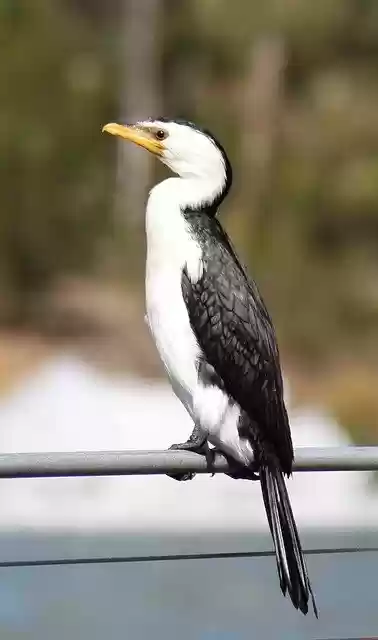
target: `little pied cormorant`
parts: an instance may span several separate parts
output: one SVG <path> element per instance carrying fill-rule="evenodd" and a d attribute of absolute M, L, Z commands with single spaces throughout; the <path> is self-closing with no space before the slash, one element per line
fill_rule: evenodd
<path fill-rule="evenodd" d="M 152 152 L 179 177 L 168 178 L 153 188 L 148 199 L 146 214 L 147 251 L 146 274 L 146 306 L 148 323 L 174 390 L 194 421 L 194 430 L 188 441 L 172 447 L 208 453 L 208 442 L 221 451 L 238 467 L 232 476 L 260 480 L 264 504 L 274 545 L 280 584 L 283 594 L 289 593 L 294 606 L 306 615 L 310 599 L 317 617 L 317 610 L 284 478 L 292 473 L 293 449 L 287 413 L 283 397 L 283 386 L 277 342 L 271 319 L 254 281 L 248 277 L 216 216 L 219 206 L 229 191 L 232 180 L 231 166 L 223 147 L 210 133 L 187 121 L 159 118 L 140 122 L 131 126 L 109 123 L 102 130 L 132 142 Z M 176 479 L 190 479 L 189 473 Z"/>

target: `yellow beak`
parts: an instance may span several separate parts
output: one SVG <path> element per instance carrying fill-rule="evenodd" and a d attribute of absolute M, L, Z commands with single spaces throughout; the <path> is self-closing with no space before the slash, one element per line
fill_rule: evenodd
<path fill-rule="evenodd" d="M 103 127 L 102 132 L 106 132 L 112 135 L 118 136 L 132 142 L 156 155 L 162 155 L 165 146 L 160 141 L 156 140 L 150 132 L 140 129 L 136 126 L 121 125 L 116 123 L 108 123 Z"/>

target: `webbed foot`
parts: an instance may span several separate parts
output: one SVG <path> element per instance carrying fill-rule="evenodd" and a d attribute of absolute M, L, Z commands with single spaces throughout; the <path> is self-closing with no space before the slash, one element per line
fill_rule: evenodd
<path fill-rule="evenodd" d="M 213 467 L 214 457 L 213 450 L 209 447 L 206 436 L 204 436 L 199 427 L 196 424 L 189 439 L 183 443 L 174 444 L 169 447 L 170 450 L 182 450 L 191 451 L 199 454 L 205 456 L 209 470 Z M 187 472 L 180 474 L 167 474 L 172 478 L 179 481 L 184 481 L 193 479 L 196 474 L 193 472 Z"/>

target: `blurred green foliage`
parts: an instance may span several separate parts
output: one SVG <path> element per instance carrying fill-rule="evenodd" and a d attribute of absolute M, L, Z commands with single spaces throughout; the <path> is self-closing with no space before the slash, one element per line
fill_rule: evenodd
<path fill-rule="evenodd" d="M 20 0 L 2 1 L 0 5 L 0 38 L 2 44 L 0 98 L 0 141 L 2 206 L 0 216 L 0 317 L 6 320 L 27 316 L 30 299 L 47 286 L 54 277 L 65 271 L 86 269 L 95 257 L 98 244 L 109 226 L 110 218 L 108 193 L 112 186 L 114 170 L 109 161 L 109 150 L 101 144 L 101 124 L 111 109 L 114 87 L 110 89 L 109 66 L 102 35 L 89 27 L 82 19 L 56 2 L 42 2 L 25 3 Z"/>
<path fill-rule="evenodd" d="M 245 259 L 250 264 L 271 309 L 284 351 L 310 370 L 338 360 L 363 363 L 376 369 L 378 364 L 378 7 L 376 0 L 266 0 L 262 3 L 255 0 L 196 0 L 184 2 L 161 0 L 160 38 L 161 46 L 161 100 L 167 115 L 187 117 L 207 126 L 224 141 L 236 171 L 234 189 L 222 215 Z M 122 41 L 122 0 L 101 3 L 96 0 L 36 0 L 30 4 L 18 0 L 0 0 L 2 56 L 0 139 L 2 209 L 0 213 L 0 318 L 27 318 L 30 297 L 45 289 L 61 274 L 99 269 L 107 260 L 106 252 L 122 252 L 122 242 L 104 242 L 112 236 L 120 238 L 112 210 L 116 156 L 115 148 L 100 135 L 101 125 L 117 116 L 119 102 Z M 257 193 L 260 180 L 252 145 L 249 159 L 245 140 L 258 139 L 260 123 L 242 116 L 255 44 L 263 37 L 278 38 L 283 47 L 284 57 L 271 160 L 267 169 L 267 188 Z M 140 229 L 130 229 L 128 251 L 140 252 Z"/>

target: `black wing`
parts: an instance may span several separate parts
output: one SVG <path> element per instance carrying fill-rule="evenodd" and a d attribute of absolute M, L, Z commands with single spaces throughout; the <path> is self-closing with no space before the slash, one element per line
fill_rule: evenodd
<path fill-rule="evenodd" d="M 227 236 L 216 219 L 207 219 L 201 231 L 201 242 L 204 252 L 204 274 L 197 283 L 192 284 L 184 270 L 182 280 L 182 288 L 192 327 L 207 360 L 221 379 L 226 390 L 256 424 L 261 445 L 276 454 L 284 471 L 290 474 L 293 456 L 292 444 L 287 414 L 283 399 L 283 387 L 277 343 L 272 322 L 255 283 L 248 279 L 231 246 Z"/>

